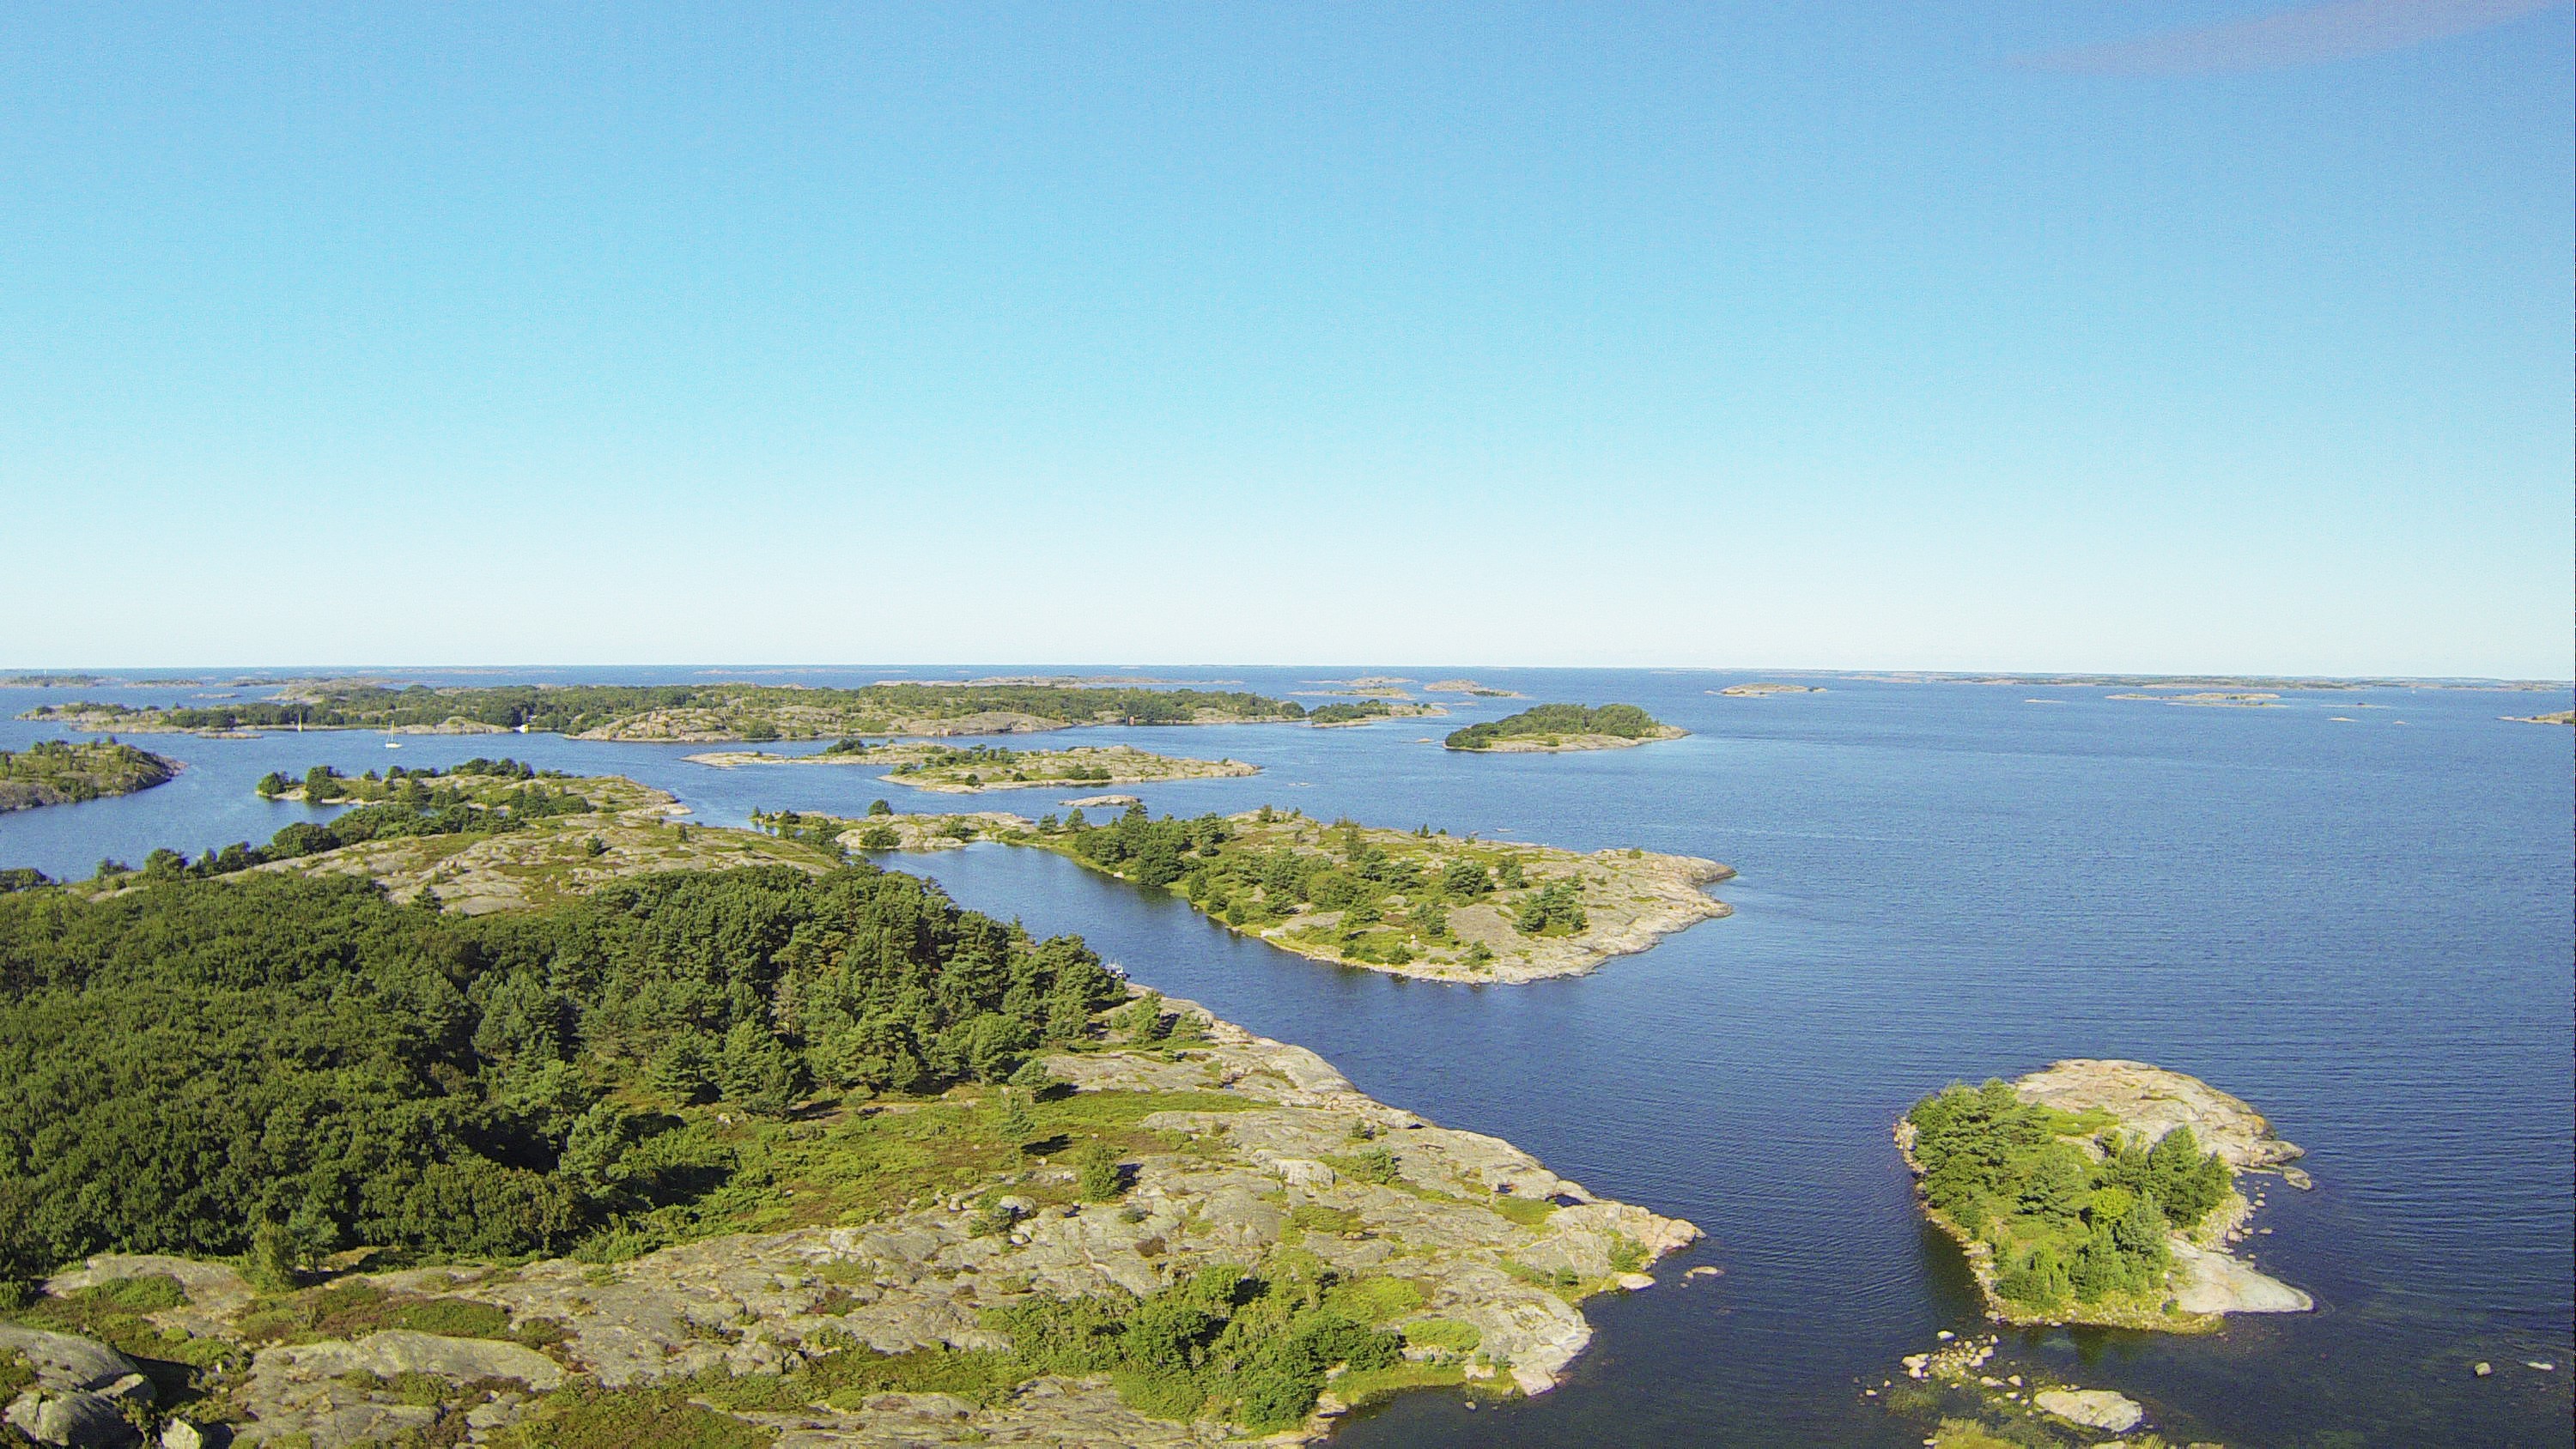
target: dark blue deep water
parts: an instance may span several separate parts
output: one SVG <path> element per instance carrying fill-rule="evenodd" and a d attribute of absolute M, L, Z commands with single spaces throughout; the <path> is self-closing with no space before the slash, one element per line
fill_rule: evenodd
<path fill-rule="evenodd" d="M 1505 1136 L 1596 1191 L 1693 1219 L 1711 1235 L 1649 1291 L 1590 1305 L 1600 1336 L 1563 1389 L 1515 1406 L 1414 1396 L 1345 1429 L 1348 1446 L 1916 1444 L 1922 1435 L 1861 1396 L 1942 1329 L 1979 1325 L 1958 1254 L 1919 1225 L 1887 1128 L 1924 1091 L 2074 1056 L 2135 1057 L 2199 1075 L 2251 1101 L 2308 1151 L 2315 1192 L 2270 1188 L 2256 1260 L 2321 1300 L 2316 1315 L 2240 1321 L 2214 1339 L 2048 1334 L 2008 1344 L 2006 1354 L 2142 1399 L 2165 1434 L 2244 1446 L 2565 1445 L 2569 1442 L 2576 1118 L 2573 731 L 2499 719 L 2569 707 L 2561 694 L 2402 689 L 2290 694 L 2274 709 L 2187 708 L 2108 699 L 2113 689 L 1819 679 L 1827 693 L 1755 700 L 1713 695 L 1742 673 L 1485 671 L 1538 699 L 1636 702 L 1696 733 L 1674 743 L 1586 756 L 1458 757 L 1425 743 L 1461 721 L 1395 721 L 1361 728 L 1090 731 L 1076 737 L 1259 762 L 1263 776 L 1143 789 L 1158 813 L 1279 807 L 1587 848 L 1635 845 L 1726 860 L 1742 874 L 1717 890 L 1737 911 L 1581 979 L 1512 987 L 1444 987 L 1334 969 L 1227 936 L 1187 910 L 1041 854 L 988 846 L 896 863 L 936 877 L 965 904 L 1088 938 L 1137 979 L 1324 1054 L 1370 1093 L 1450 1124 Z M 349 771 L 505 752 L 576 772 L 624 772 L 674 791 L 707 821 L 738 824 L 753 806 L 938 808 L 939 803 L 845 770 L 708 770 L 668 747 L 506 740 L 324 735 L 145 740 L 191 768 L 142 796 L 0 817 L 0 863 L 84 875 L 99 858 L 263 838 L 301 811 L 251 797 L 258 775 L 328 760 Z M 1192 671 L 1274 694 L 1315 687 L 1330 671 Z M 0 690 L 1 710 L 107 692 Z M 815 683 L 865 682 L 891 670 L 786 674 Z M 988 800 L 1036 814 L 1055 799 L 1028 791 Z M 587 672 L 596 679 L 699 678 L 678 670 Z M 12 719 L 0 747 L 50 733 Z M 1678 1270 L 1705 1261 L 1726 1274 L 1685 1283 Z M 1468 720 L 1518 706 L 1457 705 Z"/>

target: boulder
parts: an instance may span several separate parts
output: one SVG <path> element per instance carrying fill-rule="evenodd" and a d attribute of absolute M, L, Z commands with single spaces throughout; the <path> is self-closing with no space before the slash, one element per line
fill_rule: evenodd
<path fill-rule="evenodd" d="M 2308 1312 L 2315 1307 L 2311 1295 L 2260 1272 L 2253 1267 L 2222 1252 L 2200 1248 L 2177 1236 L 2170 1244 L 2176 1266 L 2172 1278 L 2175 1305 L 2184 1312 L 2208 1314 Z"/>
<path fill-rule="evenodd" d="M 140 1443 L 141 1434 L 125 1419 L 116 1402 L 95 1393 L 77 1391 L 55 1394 L 29 1390 L 9 1405 L 5 1420 L 40 1445 L 66 1449 L 128 1449 Z"/>
<path fill-rule="evenodd" d="M 2142 1405 L 2110 1390 L 2050 1389 L 2033 1394 L 2033 1403 L 2040 1409 L 2076 1424 L 2122 1434 L 2138 1424 L 2144 1417 Z"/>
<path fill-rule="evenodd" d="M 51 1392 L 102 1391 L 140 1373 L 139 1365 L 120 1352 L 94 1340 L 73 1335 L 26 1329 L 0 1322 L 0 1354 L 22 1354 L 36 1373 L 38 1385 Z"/>

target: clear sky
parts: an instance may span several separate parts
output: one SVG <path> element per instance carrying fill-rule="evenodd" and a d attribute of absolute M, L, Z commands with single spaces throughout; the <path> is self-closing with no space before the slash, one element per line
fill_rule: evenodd
<path fill-rule="evenodd" d="M 1695 4 L 531 5 L 14 7 L 0 44 L 0 664 L 1272 661 L 2278 671 L 2567 677 L 2571 651 L 2571 206 L 2576 57 L 2567 5 L 2493 0 Z"/>

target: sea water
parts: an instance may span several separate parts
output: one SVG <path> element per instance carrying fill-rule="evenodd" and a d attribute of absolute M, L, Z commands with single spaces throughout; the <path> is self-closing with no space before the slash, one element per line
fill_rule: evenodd
<path fill-rule="evenodd" d="M 1674 742 L 1591 754 L 1467 756 L 1437 747 L 1448 729 L 1522 705 L 1438 695 L 1454 715 L 1327 730 L 1282 726 L 1088 730 L 1011 744 L 1115 743 L 1261 764 L 1260 776 L 1130 787 L 1159 813 L 1275 807 L 1584 849 L 1636 846 L 1721 859 L 1742 874 L 1713 889 L 1736 910 L 1581 978 L 1511 986 L 1442 986 L 1320 964 L 1226 933 L 1172 898 L 1087 873 L 1058 856 L 991 845 L 887 862 L 937 879 L 964 904 L 1085 937 L 1138 980 L 1325 1055 L 1368 1093 L 1450 1125 L 1504 1136 L 1598 1193 L 1694 1220 L 1709 1239 L 1657 1268 L 1658 1287 L 1585 1305 L 1599 1335 L 1559 1390 L 1521 1403 L 1416 1394 L 1347 1425 L 1344 1445 L 1916 1445 L 1924 1432 L 1866 1396 L 1941 1331 L 1985 1327 L 1957 1249 L 1921 1224 L 1888 1128 L 1924 1092 L 2076 1056 L 2136 1058 L 2197 1075 L 2248 1100 L 2308 1153 L 2311 1193 L 2266 1178 L 2251 1258 L 2319 1299 L 2316 1314 L 2232 1320 L 2225 1334 L 2194 1339 L 2106 1332 L 2007 1334 L 2001 1358 L 2141 1399 L 2165 1436 L 2250 1446 L 2565 1445 L 2569 1439 L 2576 1151 L 2574 730 L 2500 719 L 2569 707 L 2564 693 L 2405 689 L 2287 693 L 2267 708 L 2196 707 L 2110 698 L 2121 688 L 1798 678 L 1824 691 L 1753 699 L 1714 693 L 1746 673 L 1487 671 L 1477 677 L 1540 700 L 1631 701 L 1694 733 Z M 960 809 L 852 768 L 709 768 L 684 759 L 702 747 L 509 738 L 272 732 L 257 741 L 135 736 L 189 766 L 172 784 L 121 799 L 0 816 L 0 863 L 85 876 L 98 859 L 259 839 L 309 812 L 252 796 L 259 775 L 329 762 L 347 772 L 505 754 L 580 773 L 621 772 L 674 792 L 707 823 L 740 824 L 754 807 Z M 1188 671 L 1269 694 L 1340 688 L 1351 671 Z M 0 711 L 87 697 L 180 702 L 210 690 L 0 690 Z M 703 680 L 696 670 L 461 675 L 453 682 Z M 1075 791 L 1018 791 L 971 802 L 1036 815 Z M 863 669 L 776 677 L 824 685 L 906 676 Z M 10 719 L 0 748 L 62 732 Z"/>

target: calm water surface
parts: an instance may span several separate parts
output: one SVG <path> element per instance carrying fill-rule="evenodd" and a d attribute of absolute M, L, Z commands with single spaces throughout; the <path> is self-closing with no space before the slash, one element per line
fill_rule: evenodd
<path fill-rule="evenodd" d="M 1326 967 L 1227 935 L 1176 902 L 1083 873 L 1058 857 L 991 846 L 897 863 L 937 878 L 965 904 L 1086 937 L 1139 980 L 1326 1055 L 1368 1092 L 1451 1125 L 1504 1135 L 1595 1190 L 1699 1222 L 1710 1240 L 1662 1269 L 1663 1287 L 1587 1307 L 1600 1335 L 1563 1389 L 1520 1405 L 1413 1396 L 1345 1429 L 1347 1446 L 1917 1444 L 1922 1433 L 1861 1397 L 1905 1355 L 1980 1322 L 1958 1253 L 1919 1224 L 1887 1128 L 1914 1098 L 1951 1080 L 2014 1075 L 2063 1056 L 2135 1057 L 2196 1074 L 2251 1101 L 2308 1151 L 2315 1192 L 2270 1187 L 2255 1259 L 2320 1299 L 2316 1315 L 2240 1321 L 2215 1339 L 2052 1333 L 2011 1343 L 2008 1354 L 2144 1400 L 2163 1433 L 2247 1445 L 2567 1445 L 2576 1164 L 2573 731 L 2498 720 L 2568 706 L 2564 695 L 2392 690 L 2288 695 L 2276 709 L 2201 709 L 2109 700 L 2110 689 L 1825 681 L 1827 693 L 1753 700 L 1711 694 L 1743 674 L 1551 671 L 1482 674 L 1540 699 L 1631 700 L 1696 732 L 1688 740 L 1599 755 L 1469 758 L 1425 744 L 1461 721 L 1091 732 L 1073 738 L 1256 761 L 1263 776 L 1138 789 L 1159 813 L 1278 807 L 1586 848 L 1634 845 L 1719 858 L 1743 872 L 1716 892 L 1738 911 L 1580 979 L 1510 987 L 1443 987 Z M 258 775 L 328 760 L 349 771 L 508 752 L 554 768 L 622 772 L 674 791 L 706 821 L 739 824 L 753 807 L 938 809 L 941 802 L 844 770 L 709 770 L 673 747 L 498 739 L 283 734 L 250 741 L 148 738 L 191 767 L 170 785 L 126 799 L 0 817 L 0 863 L 85 875 L 99 858 L 262 838 L 304 812 L 251 796 Z M 0 690 L 0 710 L 77 697 L 177 699 L 203 690 Z M 1310 670 L 1225 672 L 1270 694 L 1318 687 Z M 814 683 L 866 682 L 890 671 L 788 675 Z M 1025 791 L 995 802 L 1038 814 L 1056 798 Z M 0 746 L 53 733 L 11 719 Z M 1470 720 L 1516 705 L 1455 705 Z"/>

